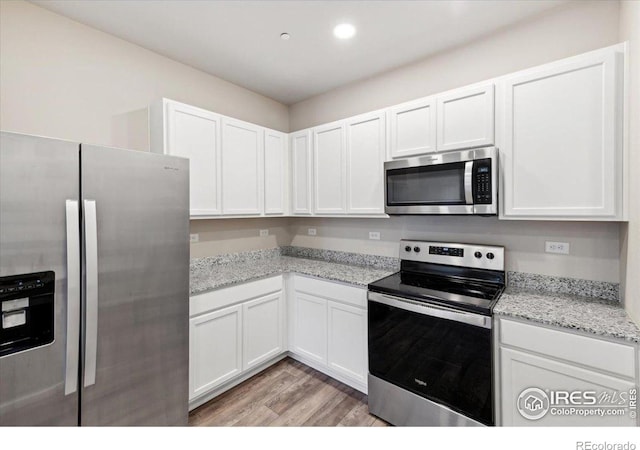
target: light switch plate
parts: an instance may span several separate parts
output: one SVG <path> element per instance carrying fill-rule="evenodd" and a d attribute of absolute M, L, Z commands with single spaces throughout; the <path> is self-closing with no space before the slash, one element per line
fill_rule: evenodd
<path fill-rule="evenodd" d="M 370 233 L 369 231 L 369 239 L 372 240 L 380 240 L 380 232 L 375 232 L 371 231 Z"/>
<path fill-rule="evenodd" d="M 545 241 L 545 252 L 549 253 L 564 254 L 570 254 L 570 244 L 566 242 L 559 242 Z"/>
<path fill-rule="evenodd" d="M 195 233 L 196 234 L 190 234 L 190 242 L 193 243 L 199 242 L 199 234 Z"/>
<path fill-rule="evenodd" d="M 318 231 L 314 228 L 308 228 L 308 235 L 311 236 L 316 236 L 317 232 Z"/>
<path fill-rule="evenodd" d="M 259 236 L 262 237 L 267 237 L 269 234 L 269 230 L 267 229 L 261 229 L 259 232 Z"/>

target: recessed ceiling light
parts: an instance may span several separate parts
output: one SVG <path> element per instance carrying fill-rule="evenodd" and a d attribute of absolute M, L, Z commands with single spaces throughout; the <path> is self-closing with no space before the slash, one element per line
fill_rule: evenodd
<path fill-rule="evenodd" d="M 288 33 L 284 32 L 283 34 L 282 32 L 280 36 L 282 40 L 288 40 L 290 39 L 290 35 Z"/>
<path fill-rule="evenodd" d="M 348 23 L 338 24 L 334 29 L 333 32 L 336 37 L 340 39 L 348 39 L 353 37 L 356 33 L 356 28 L 352 24 Z"/>

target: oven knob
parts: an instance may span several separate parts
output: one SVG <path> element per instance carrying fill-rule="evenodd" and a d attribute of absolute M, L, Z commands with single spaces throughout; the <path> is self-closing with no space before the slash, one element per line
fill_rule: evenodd
<path fill-rule="evenodd" d="M 482 253 L 478 251 L 477 250 L 474 254 L 474 255 L 476 258 L 480 258 L 482 257 Z"/>
<path fill-rule="evenodd" d="M 421 249 L 419 248 L 421 247 L 416 246 L 413 250 L 417 253 L 419 253 Z"/>
<path fill-rule="evenodd" d="M 407 252 L 411 252 L 412 249 L 411 246 L 405 246 L 405 251 Z"/>
<path fill-rule="evenodd" d="M 487 253 L 486 257 L 490 260 L 494 259 L 494 254 L 492 253 Z"/>

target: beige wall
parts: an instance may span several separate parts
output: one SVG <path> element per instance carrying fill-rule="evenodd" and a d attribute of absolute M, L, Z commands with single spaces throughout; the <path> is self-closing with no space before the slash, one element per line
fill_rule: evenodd
<path fill-rule="evenodd" d="M 190 222 L 190 232 L 199 234 L 199 242 L 191 244 L 191 258 L 262 249 L 272 248 L 291 244 L 290 223 L 288 218 L 244 218 L 242 219 L 228 219 L 194 220 Z M 258 232 L 262 229 L 269 229 L 269 237 L 260 237 Z"/>
<path fill-rule="evenodd" d="M 625 307 L 630 315 L 636 322 L 640 324 L 640 178 L 637 174 L 640 174 L 640 1 L 622 1 L 620 15 L 620 40 L 629 40 L 629 71 L 630 89 L 628 97 L 629 101 L 629 163 L 630 184 L 629 223 L 621 225 L 622 257 L 621 255 L 622 277 L 624 284 Z"/>
<path fill-rule="evenodd" d="M 291 230 L 293 245 L 382 255 L 398 257 L 399 240 L 403 238 L 453 242 L 464 242 L 506 246 L 506 262 L 508 270 L 613 282 L 619 282 L 619 225 L 614 223 L 570 222 L 540 222 L 500 221 L 496 218 L 470 217 L 414 216 L 410 217 L 394 217 L 387 219 L 334 219 L 300 218 L 293 220 Z M 547 240 L 569 242 L 571 246 L 571 255 L 557 255 L 544 253 L 544 247 Z M 377 231 L 381 233 L 380 241 L 369 240 L 368 231 Z M 317 236 L 308 236 L 309 227 L 317 229 Z"/>
<path fill-rule="evenodd" d="M 618 42 L 618 1 L 579 1 L 552 11 L 540 17 L 497 32 L 470 44 L 453 49 L 424 60 L 359 82 L 353 83 L 290 106 L 290 130 L 294 131 L 373 110 L 502 75 L 515 71 L 614 44 Z"/>
<path fill-rule="evenodd" d="M 0 1 L 0 53 L 2 57 L 0 68 L 0 129 L 47 136 L 96 144 L 145 150 L 149 149 L 147 106 L 157 98 L 167 97 L 283 131 L 288 131 L 288 107 L 273 100 L 74 21 L 23 1 Z"/>

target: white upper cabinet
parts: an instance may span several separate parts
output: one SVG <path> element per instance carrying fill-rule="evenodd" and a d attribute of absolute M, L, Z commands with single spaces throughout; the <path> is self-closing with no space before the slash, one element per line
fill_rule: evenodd
<path fill-rule="evenodd" d="M 384 179 L 383 166 L 386 150 L 385 115 L 382 111 L 357 117 L 346 120 L 347 158 L 347 206 L 349 214 L 384 214 Z"/>
<path fill-rule="evenodd" d="M 340 214 L 346 212 L 346 167 L 345 126 L 341 122 L 313 128 L 314 180 L 314 212 L 318 214 Z"/>
<path fill-rule="evenodd" d="M 390 157 L 395 158 L 402 158 L 436 151 L 436 106 L 434 97 L 428 97 L 389 108 L 390 132 Z"/>
<path fill-rule="evenodd" d="M 311 130 L 303 130 L 290 134 L 290 145 L 292 173 L 291 195 L 292 209 L 292 214 L 311 214 L 312 188 L 312 173 Z"/>
<path fill-rule="evenodd" d="M 501 80 L 502 110 L 502 138 L 500 143 L 503 177 L 502 196 L 504 204 L 502 218 L 593 220 L 622 220 L 623 173 L 622 168 L 622 73 L 623 47 L 615 46 L 510 75 Z"/>
<path fill-rule="evenodd" d="M 442 151 L 493 145 L 494 141 L 494 84 L 486 84 L 479 86 L 459 89 L 437 96 L 437 150 Z"/>
<path fill-rule="evenodd" d="M 163 99 L 151 107 L 151 151 L 188 158 L 190 162 L 190 213 L 191 217 L 217 215 L 221 214 L 221 171 L 220 152 L 221 116 L 211 112 L 173 101 Z"/>
<path fill-rule="evenodd" d="M 264 211 L 266 215 L 285 214 L 286 192 L 288 187 L 287 164 L 287 139 L 286 134 L 271 130 L 265 130 L 264 135 Z"/>
<path fill-rule="evenodd" d="M 223 214 L 230 215 L 242 215 L 249 214 L 256 215 L 262 213 L 263 195 L 263 171 L 264 163 L 263 159 L 264 131 L 262 127 L 245 122 L 225 117 L 222 122 L 222 198 Z"/>

